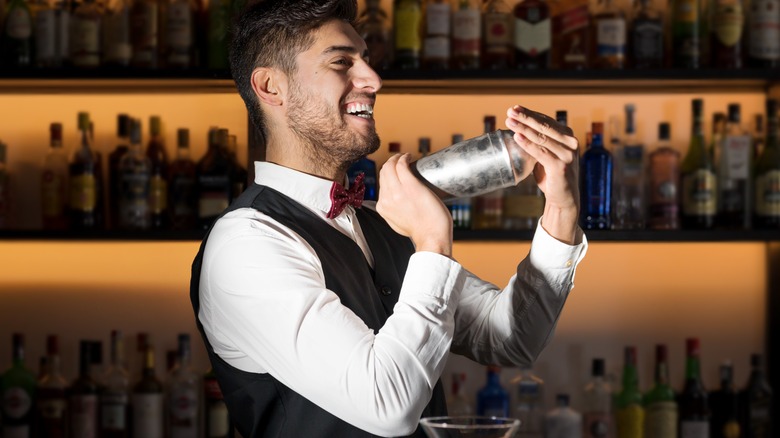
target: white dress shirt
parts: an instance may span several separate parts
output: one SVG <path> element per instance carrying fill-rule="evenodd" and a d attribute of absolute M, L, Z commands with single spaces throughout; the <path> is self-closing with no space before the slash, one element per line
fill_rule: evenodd
<path fill-rule="evenodd" d="M 407 435 L 413 432 L 452 351 L 486 364 L 530 365 L 550 339 L 565 299 L 572 288 L 576 267 L 587 251 L 587 241 L 580 232 L 582 243 L 572 246 L 559 242 L 538 226 L 529 255 L 518 265 L 517 272 L 503 290 L 474 276 L 454 260 L 435 253 L 418 252 L 411 256 L 395 310 L 377 334 L 340 301 L 334 292 L 327 289 L 321 263 L 312 247 L 295 232 L 266 215 L 249 207 L 228 213 L 215 224 L 205 247 L 200 283 L 200 310 L 198 316 L 215 353 L 235 368 L 252 373 L 270 373 L 274 378 L 330 413 L 359 428 L 381 436 Z M 372 266 L 375 262 L 351 205 L 336 219 L 326 219 L 332 182 L 267 162 L 256 162 L 256 183 L 276 190 L 293 199 L 357 243 Z"/>

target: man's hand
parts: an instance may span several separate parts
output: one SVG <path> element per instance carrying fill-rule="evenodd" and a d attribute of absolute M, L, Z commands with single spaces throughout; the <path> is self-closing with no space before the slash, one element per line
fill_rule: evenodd
<path fill-rule="evenodd" d="M 542 225 L 549 234 L 560 241 L 571 244 L 575 243 L 577 224 L 579 216 L 579 161 L 578 140 L 574 137 L 571 129 L 544 115 L 519 106 L 514 106 L 507 111 L 506 125 L 515 133 L 514 138 L 520 147 L 537 160 L 534 175 L 540 189 L 545 195 L 546 200 Z"/>
<path fill-rule="evenodd" d="M 413 175 L 409 167 L 410 154 L 393 155 L 382 167 L 379 175 L 381 187 L 376 207 L 378 212 L 396 232 L 410 238 L 418 251 L 428 251 L 438 253 L 451 258 L 452 248 L 452 217 L 443 202 L 436 196 Z"/>

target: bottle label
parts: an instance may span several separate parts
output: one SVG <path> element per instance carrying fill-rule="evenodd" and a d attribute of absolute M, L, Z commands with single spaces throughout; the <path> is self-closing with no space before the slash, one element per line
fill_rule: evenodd
<path fill-rule="evenodd" d="M 225 209 L 229 206 L 231 187 L 230 181 L 228 175 L 218 175 L 214 176 L 202 175 L 198 177 L 200 193 L 198 203 L 198 215 L 202 218 L 217 216 Z"/>
<path fill-rule="evenodd" d="M 721 3 L 717 4 L 713 24 L 715 33 L 722 44 L 727 47 L 732 47 L 740 42 L 744 21 L 744 17 L 742 7 L 738 1 L 732 4 L 727 4 Z"/>
<path fill-rule="evenodd" d="M 192 15 L 189 3 L 185 2 L 174 2 L 169 5 L 167 21 L 167 42 L 170 47 L 176 48 L 182 50 L 188 50 L 192 43 Z"/>
<path fill-rule="evenodd" d="M 448 59 L 450 54 L 450 42 L 448 37 L 436 37 L 429 37 L 425 39 L 423 52 L 426 59 Z"/>
<path fill-rule="evenodd" d="M 70 185 L 70 208 L 76 210 L 86 212 L 91 212 L 95 210 L 96 206 L 96 180 L 94 175 L 90 174 L 81 174 L 71 178 Z"/>
<path fill-rule="evenodd" d="M 6 18 L 5 27 L 6 25 L 5 32 L 8 37 L 15 39 L 27 39 L 31 37 L 32 33 L 32 19 L 29 12 L 25 8 L 17 7 L 10 10 Z"/>
<path fill-rule="evenodd" d="M 167 181 L 160 175 L 155 175 L 151 177 L 150 183 L 149 202 L 150 210 L 152 214 L 161 214 L 166 210 L 167 204 Z"/>
<path fill-rule="evenodd" d="M 3 395 L 2 405 L 3 407 L 3 416 L 9 419 L 20 419 L 26 415 L 30 410 L 32 406 L 32 400 L 29 394 L 23 389 L 19 387 L 13 387 L 6 390 Z"/>
<path fill-rule="evenodd" d="M 488 12 L 484 14 L 485 38 L 484 44 L 486 53 L 495 54 L 505 54 L 509 52 L 509 48 L 512 43 L 512 35 L 510 31 L 511 27 L 511 17 L 507 14 L 492 12 Z"/>
<path fill-rule="evenodd" d="M 751 436 L 758 438 L 770 438 L 771 414 L 771 401 L 766 399 L 749 403 L 748 409 L 749 409 L 748 419 L 750 426 Z"/>
<path fill-rule="evenodd" d="M 101 426 L 102 430 L 125 430 L 127 427 L 127 420 L 126 416 L 128 405 L 128 395 L 123 393 L 116 393 L 112 394 L 106 394 L 101 397 Z"/>
<path fill-rule="evenodd" d="M 432 3 L 427 5 L 426 10 L 426 17 L 427 35 L 445 36 L 449 39 L 450 31 L 450 7 L 449 3 Z"/>
<path fill-rule="evenodd" d="M 51 170 L 47 170 L 43 172 L 42 181 L 42 213 L 44 217 L 61 217 L 65 211 L 65 198 L 64 194 L 65 188 L 65 182 L 63 176 Z"/>
<path fill-rule="evenodd" d="M 641 176 L 643 169 L 644 147 L 641 145 L 627 145 L 622 148 L 622 176 L 625 178 L 636 178 Z"/>
<path fill-rule="evenodd" d="M 71 427 L 74 437 L 87 438 L 97 438 L 98 397 L 95 395 L 85 395 L 81 396 L 73 396 L 70 398 L 71 420 Z"/>
<path fill-rule="evenodd" d="M 714 172 L 706 169 L 700 169 L 695 172 L 683 178 L 683 213 L 686 215 L 698 216 L 699 215 L 714 215 L 716 212 L 716 181 Z"/>
<path fill-rule="evenodd" d="M 149 206 L 149 192 L 150 180 L 149 175 L 146 171 L 125 172 L 121 175 L 119 208 L 120 212 L 120 220 L 123 226 L 144 228 L 148 224 Z"/>
<path fill-rule="evenodd" d="M 55 54 L 56 18 L 54 9 L 43 9 L 36 14 L 35 21 L 35 44 L 36 58 L 39 62 L 53 58 Z"/>
<path fill-rule="evenodd" d="M 178 389 L 171 394 L 169 409 L 173 426 L 189 428 L 195 428 L 197 424 L 198 396 L 194 389 Z"/>
<path fill-rule="evenodd" d="M 677 404 L 671 401 L 652 403 L 646 407 L 645 422 L 645 438 L 666 438 L 676 436 L 678 424 L 678 411 Z"/>
<path fill-rule="evenodd" d="M 46 399 L 40 400 L 38 404 L 40 414 L 43 419 L 50 420 L 59 420 L 63 419 L 67 408 L 67 401 L 62 398 L 50 398 Z"/>
<path fill-rule="evenodd" d="M 682 420 L 680 426 L 680 438 L 710 438 L 709 423 L 705 421 L 688 421 Z"/>
<path fill-rule="evenodd" d="M 760 175 L 756 180 L 755 194 L 756 198 L 756 213 L 761 216 L 780 217 L 780 170 L 773 170 Z"/>
<path fill-rule="evenodd" d="M 205 392 L 206 398 L 210 400 L 223 400 L 223 395 L 220 387 L 216 379 L 210 379 L 204 381 Z"/>
<path fill-rule="evenodd" d="M 730 136 L 725 138 L 723 142 L 724 154 L 722 158 L 725 162 L 725 180 L 744 180 L 748 178 L 750 169 L 749 165 L 752 152 L 751 147 L 751 137 L 746 135 Z"/>
<path fill-rule="evenodd" d="M 780 59 L 780 1 L 776 0 L 753 0 L 751 3 L 751 10 L 748 36 L 749 38 L 749 53 L 751 57 L 766 60 L 775 60 Z"/>
<path fill-rule="evenodd" d="M 551 43 L 551 20 L 548 18 L 541 21 L 534 23 L 518 19 L 515 20 L 514 44 L 517 49 L 531 56 L 536 56 L 549 50 Z"/>
<path fill-rule="evenodd" d="M 639 405 L 634 404 L 617 410 L 616 414 L 617 430 L 617 436 L 629 438 L 639 438 L 643 437 L 643 430 L 645 418 L 645 410 Z"/>
<path fill-rule="evenodd" d="M 622 18 L 611 18 L 609 19 L 600 19 L 597 23 L 596 29 L 597 47 L 597 56 L 605 57 L 614 56 L 623 56 L 625 52 L 626 38 L 626 21 Z"/>
<path fill-rule="evenodd" d="M 133 418 L 132 423 L 133 424 L 134 436 L 148 438 L 163 438 L 163 394 L 133 394 L 132 399 Z"/>
<path fill-rule="evenodd" d="M 587 55 L 588 50 L 586 36 L 590 22 L 590 18 L 587 3 L 564 11 L 557 17 L 555 35 L 562 35 L 561 40 L 562 61 L 565 67 L 572 65 L 584 65 L 587 59 Z"/>
<path fill-rule="evenodd" d="M 415 52 L 419 52 L 421 45 L 419 31 L 421 19 L 421 12 L 419 7 L 412 4 L 405 4 L 395 9 L 395 18 L 394 22 L 395 36 L 395 42 L 396 50 L 409 50 Z"/>
<path fill-rule="evenodd" d="M 481 27 L 481 15 L 479 9 L 464 9 L 453 12 L 453 55 L 456 57 L 474 57 L 479 56 Z"/>
<path fill-rule="evenodd" d="M 227 435 L 229 431 L 229 415 L 225 404 L 222 401 L 210 402 L 207 414 L 208 425 L 207 431 L 207 438 L 216 437 L 222 437 Z"/>
<path fill-rule="evenodd" d="M 584 438 L 604 438 L 609 436 L 610 432 L 610 417 L 608 413 L 600 412 L 590 412 L 585 414 L 583 419 L 584 427 Z"/>
<path fill-rule="evenodd" d="M 566 34 L 588 27 L 589 23 L 589 14 L 587 4 L 576 7 L 563 11 L 560 16 L 560 32 Z"/>
<path fill-rule="evenodd" d="M 100 62 L 100 45 L 99 36 L 100 24 L 99 20 L 87 18 L 74 17 L 71 23 L 70 43 L 71 55 L 71 60 L 74 65 L 85 67 L 97 67 Z"/>
<path fill-rule="evenodd" d="M 635 58 L 644 60 L 646 59 L 659 60 L 663 58 L 663 26 L 661 21 L 657 20 L 645 20 L 635 24 L 634 33 L 634 40 L 633 47 Z"/>

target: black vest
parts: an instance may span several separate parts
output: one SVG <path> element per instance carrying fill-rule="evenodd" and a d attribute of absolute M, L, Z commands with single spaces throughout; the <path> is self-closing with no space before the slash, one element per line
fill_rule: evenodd
<path fill-rule="evenodd" d="M 223 214 L 241 208 L 254 208 L 293 230 L 309 243 L 315 251 L 323 267 L 327 288 L 337 294 L 342 304 L 349 308 L 377 333 L 391 314 L 397 301 L 409 259 L 415 250 L 408 239 L 395 233 L 377 213 L 367 208 L 357 209 L 357 217 L 375 261 L 375 268 L 371 269 L 357 244 L 295 201 L 270 188 L 254 184 L 248 188 Z M 375 436 L 347 423 L 332 415 L 285 386 L 269 374 L 251 373 L 236 369 L 215 354 L 198 319 L 199 307 L 199 285 L 203 253 L 210 230 L 208 231 L 193 263 L 190 292 L 196 323 L 206 345 L 208 355 L 224 396 L 232 422 L 243 438 L 278 437 L 332 438 L 371 437 Z M 433 396 L 422 416 L 446 415 L 444 392 L 439 379 L 434 389 Z M 425 437 L 419 426 L 413 437 Z M 338 276 L 339 271 L 351 274 Z"/>

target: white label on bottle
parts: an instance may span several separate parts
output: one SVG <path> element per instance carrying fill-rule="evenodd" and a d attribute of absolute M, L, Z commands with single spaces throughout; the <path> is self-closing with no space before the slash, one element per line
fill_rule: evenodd
<path fill-rule="evenodd" d="M 45 9 L 38 12 L 35 19 L 35 38 L 36 60 L 40 61 L 49 60 L 55 56 L 56 19 L 54 9 Z"/>
<path fill-rule="evenodd" d="M 761 216 L 780 217 L 780 171 L 774 170 L 761 175 L 756 179 L 755 194 L 755 203 L 756 213 Z"/>
<path fill-rule="evenodd" d="M 168 406 L 170 414 L 171 434 L 171 438 L 197 438 L 198 412 L 198 397 L 197 393 L 194 389 L 186 388 L 181 388 L 173 391 L 170 397 Z"/>
<path fill-rule="evenodd" d="M 188 50 L 192 43 L 192 12 L 188 2 L 173 2 L 169 6 L 167 21 L 167 42 L 170 47 L 181 50 Z"/>
<path fill-rule="evenodd" d="M 27 425 L 22 425 L 20 426 L 4 426 L 2 429 L 2 436 L 5 438 L 31 438 L 30 427 Z"/>
<path fill-rule="evenodd" d="M 749 54 L 753 57 L 766 60 L 775 60 L 780 59 L 780 0 L 753 0 L 751 3 L 751 12 L 749 15 Z"/>
<path fill-rule="evenodd" d="M 71 427 L 74 437 L 85 438 L 97 438 L 98 399 L 97 395 L 83 395 L 81 396 L 73 396 L 70 398 L 71 420 Z"/>
<path fill-rule="evenodd" d="M 426 17 L 427 35 L 439 35 L 450 36 L 450 5 L 447 3 L 433 3 L 426 6 Z"/>
<path fill-rule="evenodd" d="M 551 21 L 549 18 L 533 24 L 526 21 L 517 19 L 515 22 L 515 28 L 514 37 L 515 47 L 522 51 L 532 56 L 548 51 L 551 44 Z"/>
<path fill-rule="evenodd" d="M 216 437 L 221 437 L 227 435 L 229 431 L 229 418 L 228 411 L 224 402 L 220 401 L 218 402 L 212 402 L 208 410 L 208 422 L 209 426 L 207 432 L 207 438 Z"/>
<path fill-rule="evenodd" d="M 682 421 L 680 427 L 681 435 L 680 433 L 680 438 L 710 438 L 709 429 L 709 423 L 706 421 Z"/>
<path fill-rule="evenodd" d="M 99 20 L 74 17 L 72 17 L 70 39 L 71 60 L 75 66 L 90 67 L 96 67 L 100 64 L 99 43 Z"/>
<path fill-rule="evenodd" d="M 449 59 L 450 49 L 449 38 L 443 37 L 430 37 L 425 39 L 423 49 L 424 57 L 428 59 Z"/>
<path fill-rule="evenodd" d="M 460 56 L 478 56 L 480 48 L 481 20 L 481 15 L 479 9 L 465 9 L 453 12 L 453 55 L 457 57 Z"/>
<path fill-rule="evenodd" d="M 133 434 L 134 438 L 163 438 L 163 394 L 133 394 L 132 398 L 133 420 Z"/>
<path fill-rule="evenodd" d="M 32 34 L 32 20 L 30 14 L 25 8 L 18 7 L 11 10 L 6 18 L 6 27 L 5 31 L 7 36 L 16 39 L 28 39 Z"/>
<path fill-rule="evenodd" d="M 644 428 L 645 438 L 664 438 L 676 436 L 677 431 L 678 415 L 677 404 L 671 400 L 666 402 L 658 402 L 650 404 L 646 407 L 646 411 Z"/>
<path fill-rule="evenodd" d="M 28 413 L 32 406 L 32 401 L 28 393 L 23 389 L 19 387 L 13 387 L 6 390 L 3 395 L 3 413 L 7 418 L 14 419 L 19 419 Z"/>
<path fill-rule="evenodd" d="M 510 15 L 505 13 L 491 12 L 486 12 L 484 16 L 484 39 L 485 49 L 487 52 L 500 53 L 506 52 L 511 45 L 512 41 L 512 37 L 511 28 L 512 24 Z"/>
<path fill-rule="evenodd" d="M 623 55 L 625 51 L 626 37 L 626 21 L 622 18 L 614 18 L 612 19 L 602 19 L 597 22 L 597 51 L 599 56 L 606 56 Z"/>
<path fill-rule="evenodd" d="M 724 156 L 721 158 L 726 161 L 725 172 L 725 178 L 728 180 L 746 180 L 749 176 L 749 167 L 751 151 L 751 140 L 750 136 L 744 135 L 739 136 L 730 136 L 726 137 L 723 144 L 724 150 Z"/>
<path fill-rule="evenodd" d="M 101 404 L 101 421 L 102 429 L 115 430 L 124 430 L 127 426 L 126 414 L 128 405 L 128 395 L 120 393 L 118 394 L 107 394 L 102 397 Z"/>

